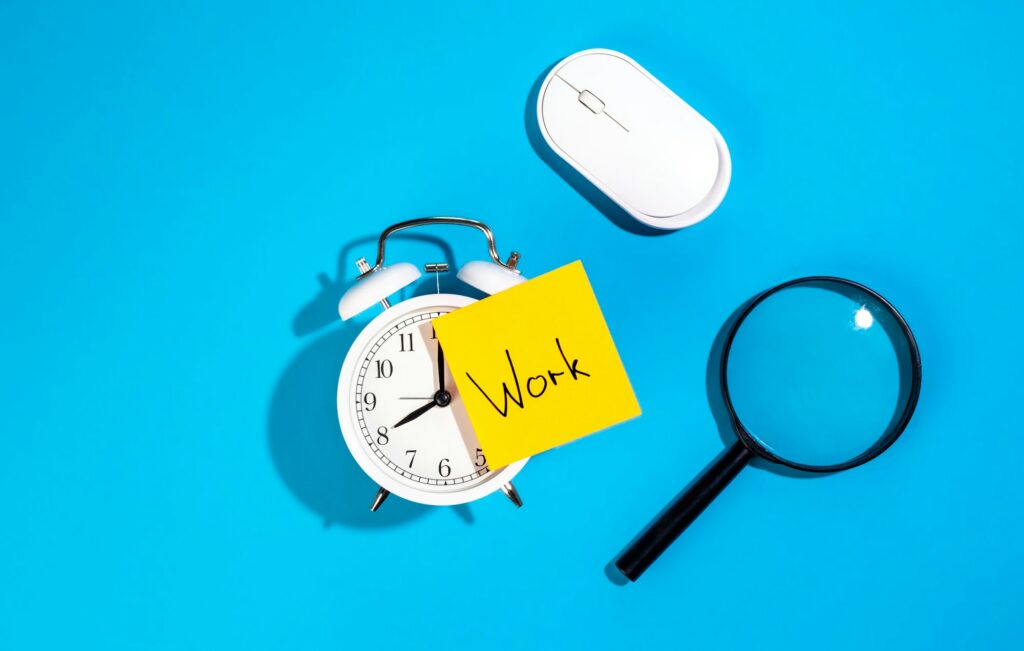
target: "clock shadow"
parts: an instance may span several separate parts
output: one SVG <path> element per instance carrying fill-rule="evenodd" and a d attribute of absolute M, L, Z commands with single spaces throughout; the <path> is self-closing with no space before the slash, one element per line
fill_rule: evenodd
<path fill-rule="evenodd" d="M 359 467 L 349 452 L 340 430 L 336 406 L 338 377 L 345 355 L 366 323 L 365 318 L 342 323 L 337 312 L 338 301 L 356 278 L 355 252 L 374 255 L 377 235 L 355 239 L 340 250 L 334 279 L 324 272 L 317 276 L 319 292 L 296 312 L 291 325 L 293 335 L 307 343 L 288 364 L 279 377 L 270 400 L 267 425 L 268 446 L 276 469 L 286 487 L 304 505 L 321 519 L 325 528 L 338 525 L 356 528 L 386 528 L 400 526 L 428 513 L 432 508 L 392 496 L 374 513 L 369 509 L 379 487 Z M 400 243 L 426 245 L 438 251 L 430 262 L 447 262 L 452 271 L 437 278 L 429 273 L 414 286 L 393 297 L 395 301 L 437 291 L 469 294 L 467 287 L 455 278 L 456 265 L 453 252 L 448 243 L 438 237 L 400 234 L 392 237 L 397 249 Z M 475 519 L 467 504 L 452 508 L 460 521 L 471 525 Z M 328 328 L 327 332 L 313 338 L 314 333 Z"/>
<path fill-rule="evenodd" d="M 472 462 L 476 461 L 478 452 L 482 452 L 457 385 L 451 374 L 451 370 L 447 368 L 445 376 L 445 387 L 451 398 L 451 403 L 446 407 L 451 413 L 455 421 L 457 429 L 462 441 L 462 445 L 467 458 Z M 430 289 L 436 292 L 453 293 L 468 295 L 473 288 L 467 287 L 446 287 L 442 284 L 439 291 L 437 287 L 436 280 L 432 280 Z M 418 327 L 422 341 L 428 341 L 432 339 L 433 326 L 431 322 L 423 322 Z M 428 347 L 427 353 L 431 359 L 432 367 L 436 367 L 439 347 Z M 472 523 L 472 515 L 468 519 L 461 511 L 459 516 Z M 416 295 L 427 295 L 431 292 L 417 292 Z M 421 396 L 428 401 L 426 392 Z"/>

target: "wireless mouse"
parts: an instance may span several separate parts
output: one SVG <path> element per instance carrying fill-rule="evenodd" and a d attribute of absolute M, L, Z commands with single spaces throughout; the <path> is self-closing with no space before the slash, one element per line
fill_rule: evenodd
<path fill-rule="evenodd" d="M 725 140 L 711 123 L 630 57 L 608 49 L 588 49 L 567 57 L 554 66 L 540 87 L 537 103 L 538 125 L 546 143 L 561 157 L 635 219 L 655 229 L 674 230 L 695 224 L 710 215 L 723 200 L 731 179 L 731 160 Z"/>

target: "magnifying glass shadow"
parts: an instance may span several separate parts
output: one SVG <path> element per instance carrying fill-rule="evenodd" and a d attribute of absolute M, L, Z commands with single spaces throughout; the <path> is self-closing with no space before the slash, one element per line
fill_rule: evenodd
<path fill-rule="evenodd" d="M 719 435 L 724 445 L 723 450 L 695 475 L 693 479 L 666 503 L 665 507 L 652 518 L 651 522 L 657 521 L 672 504 L 682 495 L 728 452 L 737 439 L 733 426 L 732 419 L 724 400 L 721 381 L 721 365 L 726 341 L 729 333 L 750 304 L 757 298 L 758 294 L 745 301 L 727 318 L 715 337 L 707 359 L 705 381 L 708 404 L 714 418 Z M 819 478 L 826 475 L 819 473 L 810 473 L 786 467 L 755 456 L 749 465 L 784 476 L 805 479 Z M 614 555 L 604 568 L 605 575 L 615 585 L 626 585 L 630 582 L 615 565 L 615 561 L 625 550 L 630 548 L 645 531 L 645 527 Z"/>
<path fill-rule="evenodd" d="M 725 343 L 736 322 L 756 297 L 755 295 L 743 303 L 731 314 L 717 333 L 708 356 L 706 368 L 706 390 L 708 403 L 717 427 L 719 436 L 726 450 L 736 442 L 737 438 L 729 411 L 725 403 L 722 389 L 721 366 Z M 806 472 L 771 462 L 756 455 L 748 464 L 752 467 L 762 469 L 783 476 L 804 479 L 820 478 L 828 474 Z"/>
<path fill-rule="evenodd" d="M 783 476 L 803 479 L 828 475 L 866 463 L 886 450 L 903 432 L 915 409 L 921 386 L 920 353 L 910 328 L 896 309 L 883 297 L 867 287 L 846 279 L 824 276 L 810 276 L 782 283 L 749 299 L 730 315 L 715 337 L 706 365 L 706 387 L 708 402 L 725 448 L 689 485 L 666 505 L 650 524 L 635 537 L 605 568 L 605 575 L 615 584 L 622 585 L 630 579 L 637 580 L 647 569 L 703 511 L 719 494 L 746 464 L 752 465 Z M 767 299 L 793 287 L 816 287 L 841 294 L 860 307 L 849 317 L 852 330 L 866 330 L 877 322 L 893 346 L 899 375 L 898 395 L 888 424 L 881 436 L 859 454 L 838 462 L 814 464 L 783 458 L 758 440 L 735 421 L 735 412 L 728 406 L 729 392 L 723 382 L 723 365 L 729 356 L 728 346 L 748 315 Z M 866 326 L 857 320 L 863 313 L 867 316 Z"/>
<path fill-rule="evenodd" d="M 646 525 L 611 558 L 604 568 L 605 577 L 615 585 L 620 586 L 628 585 L 632 582 L 621 572 L 615 564 L 616 560 L 640 538 L 647 529 Z M 652 517 L 650 522 L 656 522 L 677 499 L 684 494 L 727 452 L 728 448 L 726 448 L 701 469 L 688 484 L 672 497 L 660 511 Z M 732 439 L 736 440 L 734 434 Z"/>

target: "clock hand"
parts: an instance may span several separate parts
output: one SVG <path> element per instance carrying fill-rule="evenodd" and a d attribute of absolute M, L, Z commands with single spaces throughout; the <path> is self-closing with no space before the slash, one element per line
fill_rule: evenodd
<path fill-rule="evenodd" d="M 438 357 L 437 365 L 438 373 L 438 387 L 439 392 L 445 392 L 444 356 L 443 349 L 438 341 L 437 347 Z"/>
<path fill-rule="evenodd" d="M 393 426 L 393 429 L 409 422 L 417 418 L 433 407 L 438 406 L 438 402 L 432 399 L 431 402 L 418 408 L 406 416 Z"/>
<path fill-rule="evenodd" d="M 444 373 L 445 367 L 443 350 L 438 342 L 437 350 L 438 354 L 437 364 L 439 389 L 429 403 L 418 408 L 399 421 L 393 428 L 396 428 L 417 418 L 427 411 L 436 406 L 446 407 L 452 402 L 452 396 L 445 390 Z"/>

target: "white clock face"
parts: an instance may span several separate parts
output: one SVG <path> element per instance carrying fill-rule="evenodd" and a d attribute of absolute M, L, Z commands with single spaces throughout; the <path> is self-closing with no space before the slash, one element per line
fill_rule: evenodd
<path fill-rule="evenodd" d="M 495 478 L 480 447 L 432 326 L 432 320 L 473 301 L 469 298 L 451 295 L 422 296 L 399 304 L 375 319 L 358 338 L 346 360 L 339 386 L 339 409 L 349 413 L 340 415 L 347 442 L 363 468 L 383 486 L 394 492 L 403 486 L 413 489 L 412 499 L 417 499 L 416 493 L 475 493 L 463 499 L 438 497 L 418 500 L 430 503 L 456 503 L 481 496 L 498 487 L 487 488 L 482 485 Z"/>

